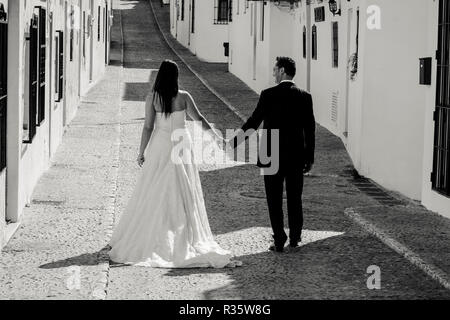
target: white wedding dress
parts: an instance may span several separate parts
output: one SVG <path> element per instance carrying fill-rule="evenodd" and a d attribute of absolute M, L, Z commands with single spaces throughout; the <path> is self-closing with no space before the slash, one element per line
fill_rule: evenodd
<path fill-rule="evenodd" d="M 167 268 L 188 268 L 205 267 L 222 268 L 231 264 L 231 253 L 221 248 L 214 239 L 210 227 L 205 207 L 199 172 L 194 160 L 192 139 L 187 128 L 186 110 L 172 112 L 168 117 L 161 113 L 156 113 L 155 127 L 145 153 L 145 161 L 138 178 L 137 184 L 125 210 L 113 234 L 110 244 L 112 248 L 109 254 L 112 261 L 140 266 Z M 174 144 L 171 139 L 172 131 L 180 128 L 185 140 L 184 143 L 188 150 L 183 156 L 190 160 L 180 163 L 172 160 L 171 155 Z M 181 155 L 175 155 L 179 161 Z"/>

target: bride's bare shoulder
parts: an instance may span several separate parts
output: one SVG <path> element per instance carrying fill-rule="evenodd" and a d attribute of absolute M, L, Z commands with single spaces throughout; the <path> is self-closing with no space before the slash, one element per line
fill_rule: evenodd
<path fill-rule="evenodd" d="M 187 91 L 183 90 L 179 90 L 178 94 L 179 96 L 182 100 L 183 101 L 187 102 L 191 100 L 192 99 L 190 93 Z"/>
<path fill-rule="evenodd" d="M 188 92 L 184 90 L 179 90 L 178 93 L 179 96 L 183 98 L 187 98 L 185 97 L 189 96 L 189 92 Z"/>

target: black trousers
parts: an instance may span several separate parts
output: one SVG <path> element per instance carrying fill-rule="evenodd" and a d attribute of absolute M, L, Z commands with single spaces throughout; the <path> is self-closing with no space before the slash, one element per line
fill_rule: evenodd
<path fill-rule="evenodd" d="M 284 181 L 286 184 L 287 208 L 288 212 L 289 236 L 290 242 L 295 243 L 301 240 L 301 236 L 303 225 L 302 196 L 303 188 L 303 176 L 302 167 L 297 167 L 293 168 L 281 169 L 274 175 L 265 175 L 264 177 L 266 194 L 270 219 L 274 235 L 274 241 L 276 246 L 283 246 L 287 240 L 287 236 L 284 229 L 283 202 L 283 195 Z"/>

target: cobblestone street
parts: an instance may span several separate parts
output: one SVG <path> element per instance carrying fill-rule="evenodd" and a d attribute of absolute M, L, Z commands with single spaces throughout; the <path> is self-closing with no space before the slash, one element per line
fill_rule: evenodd
<path fill-rule="evenodd" d="M 445 287 L 450 277 L 450 221 L 425 209 L 417 203 L 401 196 L 381 189 L 369 181 L 354 175 L 352 165 L 341 140 L 318 125 L 316 137 L 316 162 L 312 173 L 305 178 L 304 199 L 305 228 L 301 247 L 293 252 L 278 254 L 269 251 L 271 232 L 262 178 L 257 167 L 249 164 L 227 168 L 205 170 L 200 173 L 211 228 L 221 246 L 232 251 L 244 266 L 234 269 L 151 269 L 110 264 L 104 248 L 133 190 L 139 170 L 136 161 L 143 123 L 145 99 L 162 59 L 172 59 L 178 63 L 180 70 L 180 87 L 192 94 L 201 112 L 220 130 L 239 128 L 256 106 L 258 95 L 227 71 L 227 65 L 201 62 L 172 38 L 169 31 L 169 6 L 160 7 L 160 0 L 116 1 L 114 5 L 114 25 L 112 31 L 112 62 L 102 80 L 94 84 L 82 103 L 74 120 L 69 126 L 51 167 L 42 177 L 34 193 L 32 203 L 25 209 L 23 223 L 0 255 L 0 299 L 337 299 L 450 299 L 450 288 Z M 367 268 L 374 265 L 381 269 L 381 290 L 367 289 Z M 75 288 L 71 280 L 79 274 L 82 281 Z"/>

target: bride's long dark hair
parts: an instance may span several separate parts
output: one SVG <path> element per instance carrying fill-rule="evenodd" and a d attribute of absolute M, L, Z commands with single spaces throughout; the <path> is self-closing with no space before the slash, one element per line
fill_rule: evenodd
<path fill-rule="evenodd" d="M 179 72 L 178 65 L 174 61 L 170 60 L 164 60 L 161 65 L 154 84 L 153 91 L 155 93 L 154 98 L 158 96 L 160 103 L 162 107 L 162 112 L 168 117 L 172 112 L 172 100 L 178 93 L 179 88 L 178 83 L 178 78 Z"/>

